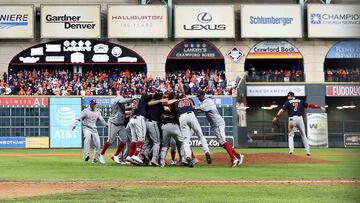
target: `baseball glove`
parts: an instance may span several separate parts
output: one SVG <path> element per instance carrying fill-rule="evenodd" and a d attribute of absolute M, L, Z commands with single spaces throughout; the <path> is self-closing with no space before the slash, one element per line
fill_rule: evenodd
<path fill-rule="evenodd" d="M 279 119 L 276 117 L 274 117 L 272 121 L 273 127 L 278 127 L 279 125 Z"/>

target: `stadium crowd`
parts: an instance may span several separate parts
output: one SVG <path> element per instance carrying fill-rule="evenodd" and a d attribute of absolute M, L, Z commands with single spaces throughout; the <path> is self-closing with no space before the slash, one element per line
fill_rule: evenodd
<path fill-rule="evenodd" d="M 267 70 L 255 71 L 255 69 L 250 69 L 252 70 L 248 71 L 247 78 L 246 78 L 248 82 L 304 82 L 304 76 L 303 71 L 299 70 L 294 71 L 296 70 L 273 69 Z"/>
<path fill-rule="evenodd" d="M 330 68 L 326 70 L 325 74 L 325 81 L 328 82 L 359 82 L 360 80 L 360 72 L 359 68 L 345 69 L 342 68 L 338 69 L 330 69 Z"/>
<path fill-rule="evenodd" d="M 0 83 L 0 95 L 80 95 L 84 96 L 91 95 L 134 95 L 137 88 L 144 88 L 149 90 L 150 92 L 159 89 L 163 91 L 174 88 L 176 89 L 178 78 L 183 81 L 186 94 L 193 95 L 199 90 L 204 90 L 207 94 L 216 95 L 234 95 L 236 92 L 236 87 L 241 78 L 237 78 L 235 82 L 227 80 L 224 71 L 217 71 L 203 70 L 193 71 L 185 70 L 168 72 L 165 78 L 153 78 L 147 75 L 143 72 L 131 72 L 128 70 L 98 70 L 88 70 L 81 73 L 73 73 L 70 69 L 56 70 L 43 69 L 39 70 L 33 69 L 32 71 L 26 70 L 12 71 L 8 74 L 4 73 Z"/>

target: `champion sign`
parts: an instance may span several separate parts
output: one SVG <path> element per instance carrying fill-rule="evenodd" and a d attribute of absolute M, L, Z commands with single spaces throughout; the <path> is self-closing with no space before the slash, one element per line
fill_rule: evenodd
<path fill-rule="evenodd" d="M 308 4 L 308 36 L 311 37 L 341 38 L 360 38 L 360 5 L 334 5 Z"/>

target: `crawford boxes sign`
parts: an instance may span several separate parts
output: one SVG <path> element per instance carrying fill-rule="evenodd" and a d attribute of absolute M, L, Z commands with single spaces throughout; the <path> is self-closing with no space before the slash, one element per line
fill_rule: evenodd
<path fill-rule="evenodd" d="M 34 38 L 34 9 L 33 5 L 0 5 L 0 39 L 4 39 L 15 38 L 17 39 L 22 38 Z"/>
<path fill-rule="evenodd" d="M 168 38 L 168 32 L 167 5 L 108 5 L 108 37 L 111 38 Z"/>
<path fill-rule="evenodd" d="M 175 5 L 174 17 L 175 23 L 175 38 L 235 38 L 235 32 L 234 9 L 234 5 Z"/>
<path fill-rule="evenodd" d="M 317 4 L 308 4 L 308 24 L 308 37 L 310 38 L 314 37 L 331 38 L 360 38 L 360 5 L 351 5 Z"/>
<path fill-rule="evenodd" d="M 302 32 L 302 13 L 300 5 L 292 5 L 241 5 L 241 37 L 246 38 L 301 38 L 303 33 Z"/>
<path fill-rule="evenodd" d="M 41 38 L 100 38 L 100 5 L 41 5 Z"/>

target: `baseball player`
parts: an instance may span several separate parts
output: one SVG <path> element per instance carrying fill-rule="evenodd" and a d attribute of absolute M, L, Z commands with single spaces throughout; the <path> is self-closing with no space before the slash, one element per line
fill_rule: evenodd
<path fill-rule="evenodd" d="M 162 140 L 162 146 L 160 156 L 160 166 L 163 167 L 165 166 L 165 160 L 169 146 L 171 146 L 171 156 L 172 160 L 171 165 L 176 165 L 175 155 L 176 153 L 176 145 L 180 146 L 179 153 L 181 158 L 179 159 L 184 159 L 183 137 L 181 133 L 179 125 L 179 121 L 176 115 L 176 112 L 171 110 L 169 106 L 164 106 L 164 109 L 166 109 L 161 116 L 161 120 Z M 168 99 L 173 99 L 174 97 L 174 93 L 170 93 L 168 97 Z M 182 163 L 186 160 L 181 160 Z"/>
<path fill-rule="evenodd" d="M 199 138 L 200 138 L 203 150 L 204 150 L 206 158 L 208 164 L 211 164 L 211 158 L 209 149 L 208 144 L 202 132 L 201 127 L 193 111 L 194 111 L 193 105 L 193 101 L 185 95 L 182 87 L 182 92 L 176 97 L 181 99 L 168 100 L 168 102 L 171 106 L 171 108 L 175 110 L 177 114 L 179 120 L 181 133 L 184 138 L 184 151 L 185 157 L 189 167 L 195 167 L 192 158 L 192 152 L 190 146 L 190 141 L 191 131 L 192 129 Z"/>
<path fill-rule="evenodd" d="M 146 128 L 147 132 L 144 145 L 143 148 L 145 149 L 143 153 L 145 157 L 149 157 L 150 152 L 151 150 L 149 149 L 152 149 L 152 157 L 150 162 L 149 165 L 155 166 L 159 166 L 160 143 L 161 143 L 160 137 L 159 124 L 161 117 L 162 112 L 163 113 L 164 109 L 162 103 L 166 101 L 168 101 L 163 99 L 163 95 L 162 91 L 158 90 L 159 91 L 156 91 L 151 100 L 147 102 L 146 123 Z M 151 146 L 152 143 L 152 148 Z"/>
<path fill-rule="evenodd" d="M 108 130 L 108 138 L 104 145 L 100 154 L 100 160 L 99 158 L 100 163 L 105 164 L 105 153 L 106 151 L 111 145 L 119 134 L 120 141 L 117 147 L 117 149 L 113 157 L 112 158 L 116 163 L 120 164 L 120 157 L 118 156 L 123 150 L 126 145 L 127 137 L 125 127 L 125 104 L 130 103 L 131 103 L 133 99 L 131 98 L 126 98 L 126 100 L 123 96 L 119 95 L 113 100 L 111 108 L 111 113 L 108 122 L 109 129 Z"/>
<path fill-rule="evenodd" d="M 205 92 L 201 90 L 197 91 L 197 96 L 200 102 L 200 103 L 194 106 L 194 109 L 200 111 L 204 112 L 210 124 L 211 128 L 211 130 L 217 138 L 217 141 L 218 139 L 220 145 L 226 150 L 230 157 L 231 161 L 231 166 L 234 167 L 239 166 L 243 163 L 244 157 L 244 155 L 241 155 L 226 141 L 225 136 L 225 122 L 223 118 L 218 111 L 216 106 L 212 99 L 207 97 L 205 97 Z"/>
<path fill-rule="evenodd" d="M 93 163 L 99 163 L 100 141 L 99 135 L 98 133 L 96 123 L 98 119 L 101 123 L 101 124 L 107 127 L 107 123 L 101 115 L 100 111 L 96 108 L 96 100 L 91 100 L 90 102 L 90 106 L 82 111 L 80 115 L 80 118 L 76 119 L 74 124 L 72 130 L 75 130 L 76 127 L 79 122 L 82 121 L 84 140 L 84 157 L 85 161 L 88 161 L 90 157 L 89 155 L 90 153 L 90 141 L 92 137 L 94 144 L 94 154 Z"/>
<path fill-rule="evenodd" d="M 140 158 L 139 155 L 143 146 L 144 138 L 145 140 L 146 130 L 146 126 L 145 119 L 147 107 L 147 102 L 151 100 L 153 96 L 146 94 L 145 90 L 140 89 L 136 89 L 136 93 L 141 95 L 141 97 L 139 98 L 135 98 L 133 101 L 133 114 L 128 124 L 131 132 L 132 141 L 131 139 L 130 145 L 129 154 L 126 160 L 134 164 L 143 164 L 143 162 Z"/>
<path fill-rule="evenodd" d="M 287 97 L 288 100 L 284 103 L 283 107 L 281 108 L 273 119 L 273 123 L 276 123 L 278 121 L 278 117 L 283 113 L 281 112 L 287 111 L 288 113 L 288 117 L 289 121 L 288 125 L 289 147 L 289 154 L 293 154 L 294 150 L 294 133 L 296 129 L 297 128 L 300 132 L 305 149 L 306 155 L 310 157 L 310 148 L 306 134 L 305 129 L 304 121 L 302 116 L 304 112 L 304 108 L 320 108 L 325 111 L 325 108 L 314 104 L 309 104 L 299 99 L 295 99 L 295 94 L 292 92 L 288 92 Z"/>

